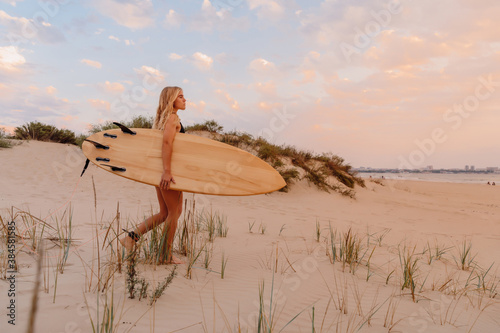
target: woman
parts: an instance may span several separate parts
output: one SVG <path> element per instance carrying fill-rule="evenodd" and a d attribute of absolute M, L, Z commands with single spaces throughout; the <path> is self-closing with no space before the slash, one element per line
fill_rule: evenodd
<path fill-rule="evenodd" d="M 177 222 L 182 210 L 183 194 L 179 191 L 170 190 L 170 185 L 176 182 L 172 175 L 171 164 L 171 158 L 174 140 L 176 133 L 185 131 L 177 114 L 178 110 L 185 110 L 186 102 L 181 88 L 177 87 L 165 87 L 162 91 L 160 97 L 153 129 L 158 129 L 163 131 L 162 155 L 164 170 L 159 185 L 156 189 L 158 200 L 160 207 L 160 212 L 147 219 L 137 226 L 136 229 L 120 240 L 122 244 L 128 251 L 132 251 L 140 236 L 162 223 L 166 221 L 166 242 L 161 248 L 167 253 L 163 253 L 159 256 L 166 259 L 166 263 L 175 264 L 180 264 L 184 262 L 172 255 L 172 246 L 177 226 Z"/>

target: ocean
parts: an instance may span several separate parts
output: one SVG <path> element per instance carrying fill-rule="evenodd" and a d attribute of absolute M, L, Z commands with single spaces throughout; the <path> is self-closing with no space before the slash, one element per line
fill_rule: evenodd
<path fill-rule="evenodd" d="M 382 176 L 386 179 L 409 180 L 437 182 L 466 183 L 483 183 L 485 184 L 494 182 L 500 186 L 500 173 L 368 173 L 365 172 L 357 174 L 363 178 L 368 178 L 372 175 L 372 178 L 382 178 Z"/>

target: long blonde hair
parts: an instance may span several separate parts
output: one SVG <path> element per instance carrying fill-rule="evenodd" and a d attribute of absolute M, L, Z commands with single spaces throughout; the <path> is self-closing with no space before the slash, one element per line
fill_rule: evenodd
<path fill-rule="evenodd" d="M 170 86 L 164 88 L 160 94 L 159 103 L 156 114 L 155 120 L 152 129 L 158 129 L 163 130 L 168 119 L 173 111 L 173 106 L 174 102 L 182 89 L 176 86 Z"/>

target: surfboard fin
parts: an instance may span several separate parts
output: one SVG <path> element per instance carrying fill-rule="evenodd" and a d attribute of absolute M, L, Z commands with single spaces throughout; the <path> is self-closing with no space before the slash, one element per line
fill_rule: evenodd
<path fill-rule="evenodd" d="M 122 131 L 123 132 L 129 134 L 134 135 L 137 133 L 133 131 L 127 127 L 117 122 L 114 122 L 112 123 L 119 127 Z"/>
<path fill-rule="evenodd" d="M 109 148 L 109 146 L 106 146 L 97 142 L 96 142 L 92 140 L 86 139 L 83 141 L 86 141 L 92 143 L 95 147 L 99 149 L 103 149 L 108 150 Z"/>
<path fill-rule="evenodd" d="M 110 162 L 110 159 L 108 158 L 96 157 L 96 161 L 109 162 Z"/>
<path fill-rule="evenodd" d="M 103 136 L 106 137 L 112 138 L 115 139 L 117 138 L 117 135 L 110 134 L 108 133 L 104 133 Z"/>
<path fill-rule="evenodd" d="M 106 164 L 101 164 L 101 165 L 110 167 L 112 171 L 116 171 L 125 172 L 126 170 L 126 168 L 114 166 Z"/>
<path fill-rule="evenodd" d="M 82 177 L 86 170 L 89 164 L 90 160 L 88 159 L 87 158 L 83 169 L 81 173 L 80 177 Z"/>

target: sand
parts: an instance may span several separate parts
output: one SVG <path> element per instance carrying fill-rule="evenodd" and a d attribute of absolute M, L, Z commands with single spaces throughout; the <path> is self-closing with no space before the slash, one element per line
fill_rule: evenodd
<path fill-rule="evenodd" d="M 137 223 L 157 209 L 156 194 L 152 187 L 118 177 L 90 165 L 81 179 L 84 158 L 79 148 L 67 145 L 30 141 L 10 149 L 0 149 L 0 215 L 5 223 L 15 214 L 17 229 L 23 230 L 22 216 L 27 212 L 42 219 L 52 226 L 67 223 L 67 215 L 63 216 L 68 200 L 72 210 L 73 240 L 63 273 L 56 274 L 56 266 L 61 254 L 58 241 L 44 240 L 49 251 L 43 262 L 34 332 L 92 332 L 91 317 L 97 326 L 98 297 L 101 317 L 106 294 L 109 303 L 113 294 L 116 332 L 231 332 L 256 332 L 260 306 L 258 289 L 263 287 L 264 316 L 272 323 L 274 332 L 311 332 L 314 326 L 316 332 L 368 332 L 473 332 L 500 332 L 500 296 L 495 294 L 500 290 L 500 186 L 384 180 L 383 185 L 368 181 L 366 188 L 356 188 L 356 200 L 319 191 L 306 181 L 297 182 L 290 192 L 244 197 L 222 197 L 185 194 L 190 204 L 195 199 L 197 211 L 216 212 L 227 219 L 228 234 L 208 244 L 213 256 L 208 269 L 204 269 L 203 253 L 192 269 L 191 279 L 186 277 L 187 264 L 178 265 L 176 277 L 153 306 L 148 306 L 148 299 L 127 299 L 125 287 L 125 269 L 108 280 L 115 283 L 104 293 L 97 293 L 97 276 L 105 272 L 111 259 L 109 246 L 102 246 L 104 237 L 119 208 L 121 225 Z M 30 239 L 25 246 L 18 241 L 16 259 L 19 266 L 15 284 L 15 326 L 8 324 L 9 282 L 0 279 L 0 332 L 26 332 L 38 256 L 30 251 Z M 340 262 L 331 263 L 330 230 L 343 235 L 349 230 L 360 238 L 362 261 L 352 272 Z M 399 253 L 412 248 L 417 262 L 415 302 L 408 288 L 400 288 L 403 277 Z M 138 273 L 154 287 L 170 273 L 172 266 L 144 264 L 141 260 L 137 266 Z M 464 242 L 471 245 L 474 266 L 462 271 L 456 262 Z M 428 247 L 444 250 L 442 257 L 429 263 Z M 224 279 L 220 277 L 222 256 L 227 260 Z M 0 264 L 4 275 L 6 252 L 4 245 Z M 57 234 L 47 227 L 45 238 Z M 319 243 L 316 239 L 317 224 L 320 228 Z"/>

